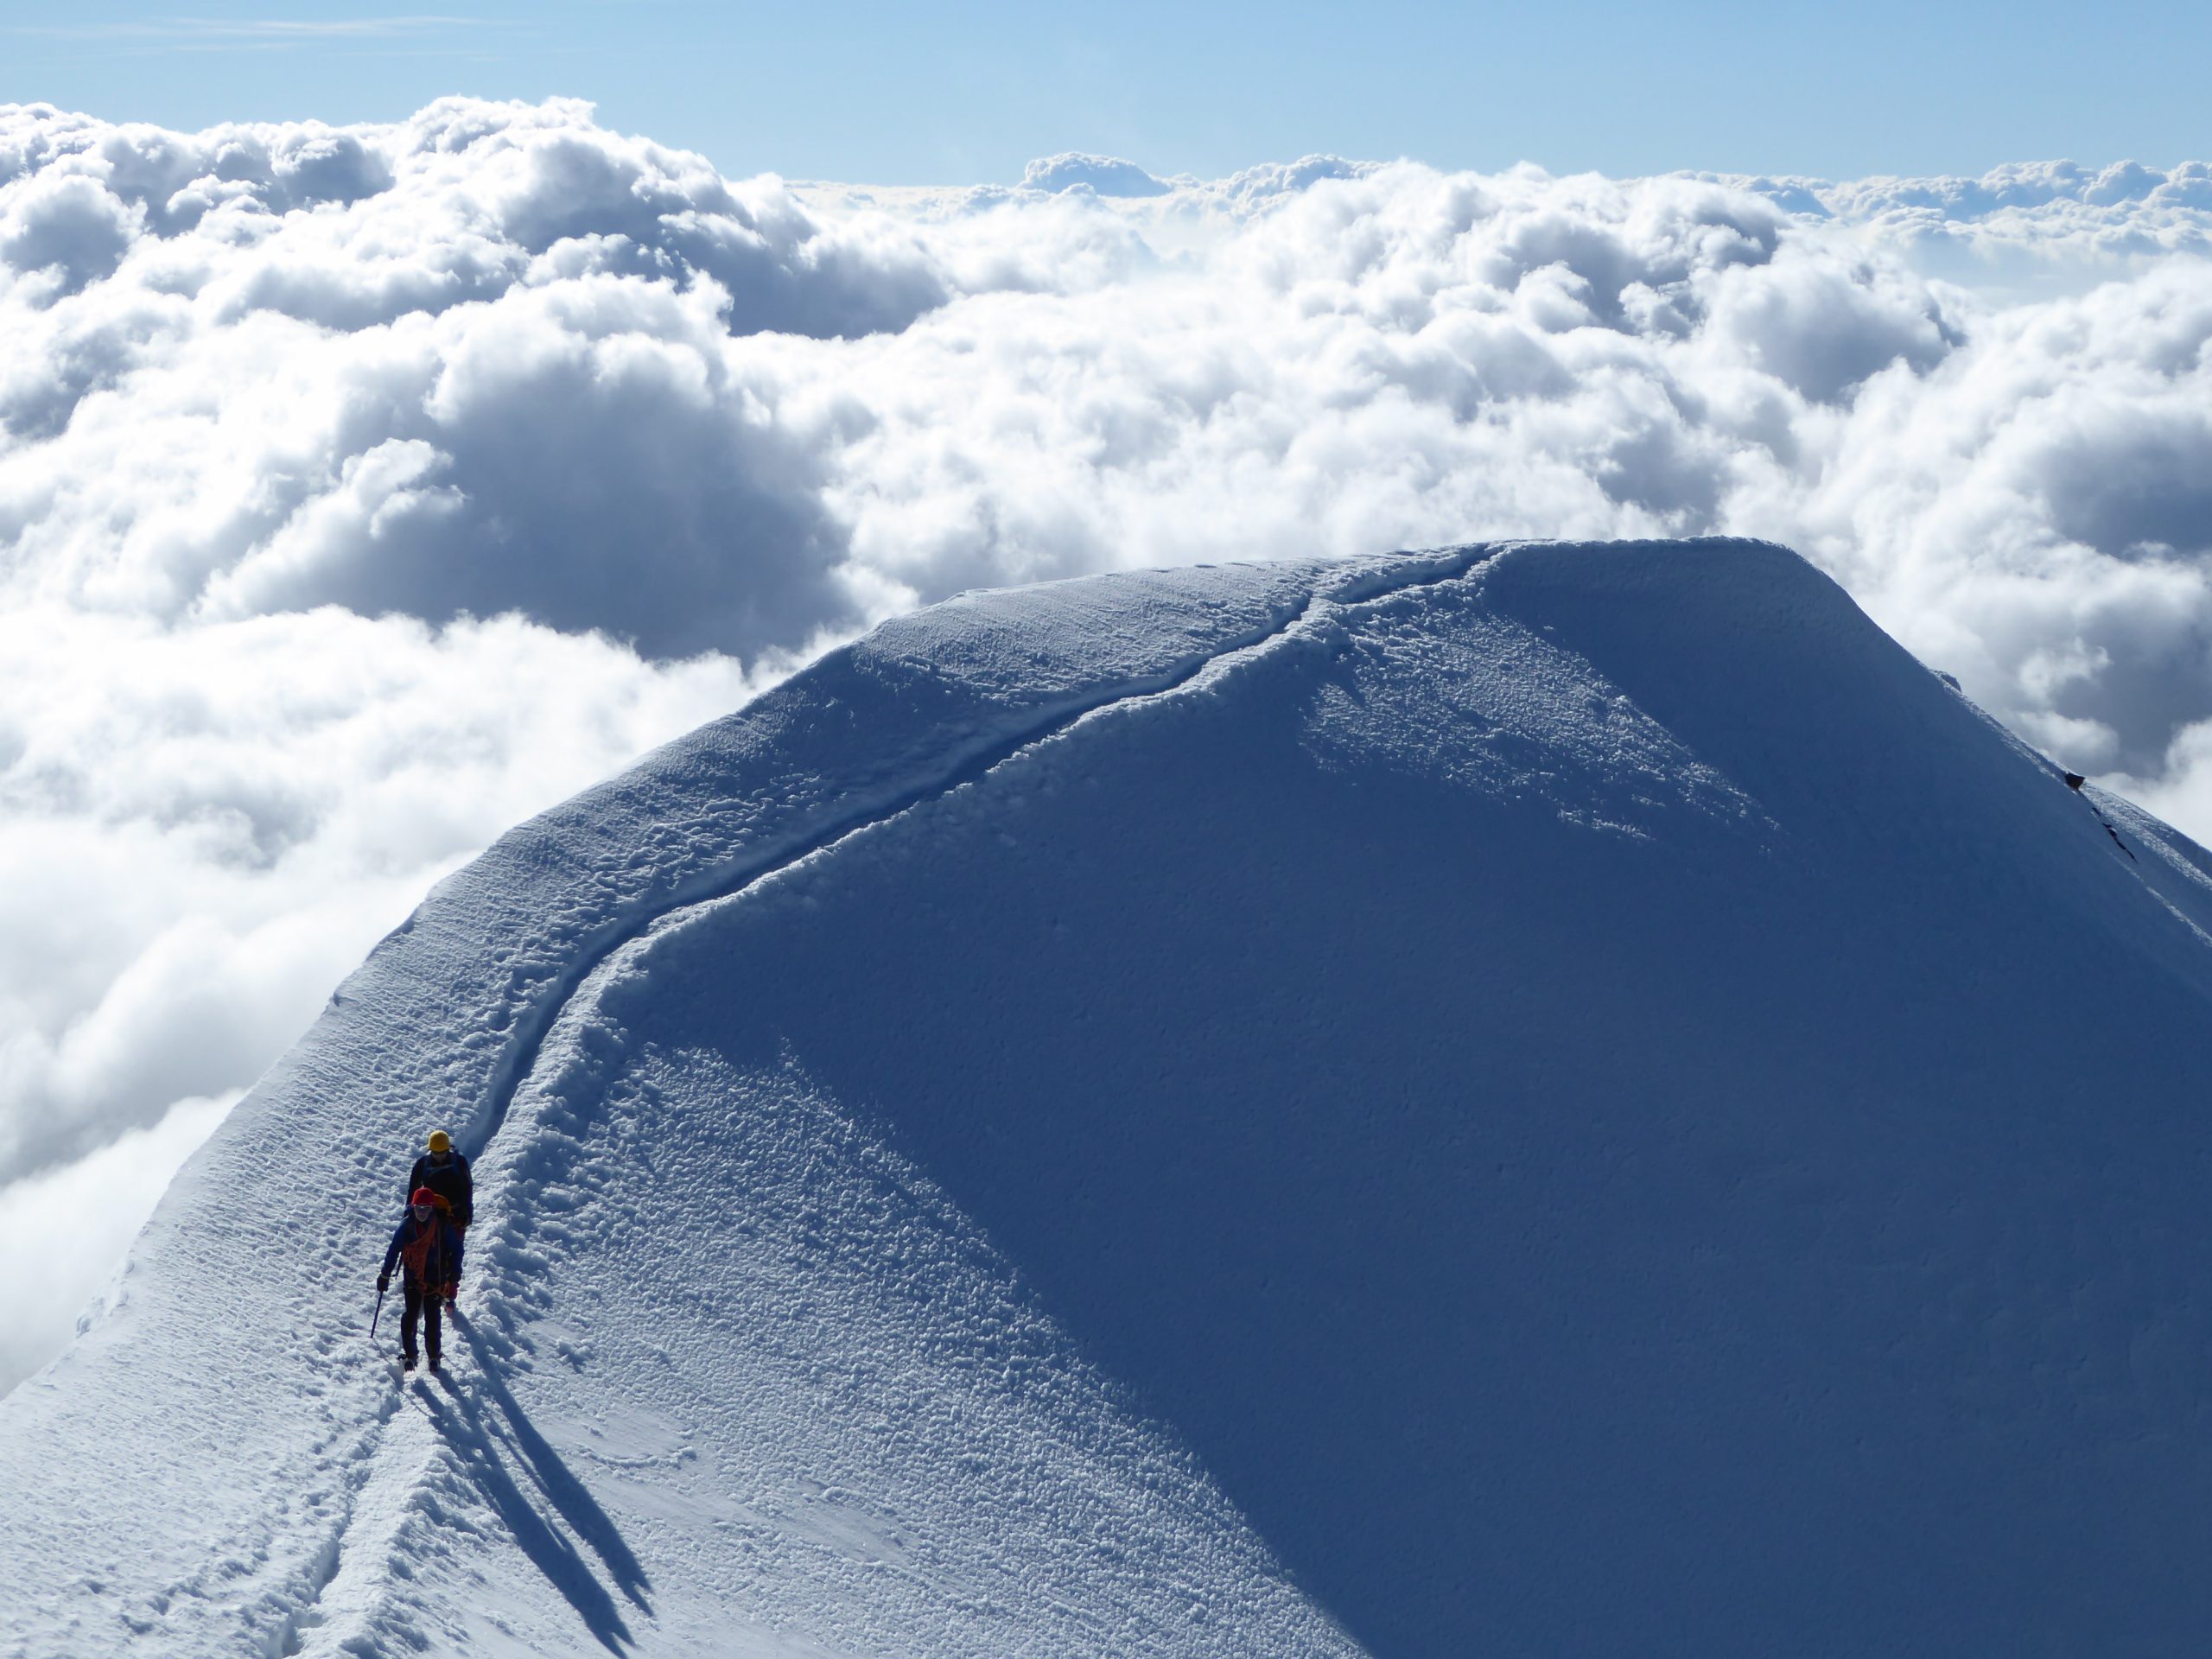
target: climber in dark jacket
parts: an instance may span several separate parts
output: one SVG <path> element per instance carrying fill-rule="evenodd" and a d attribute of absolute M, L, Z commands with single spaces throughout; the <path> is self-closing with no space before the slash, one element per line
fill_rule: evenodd
<path fill-rule="evenodd" d="M 391 1238 L 377 1283 L 380 1296 L 386 1289 L 395 1261 L 403 1264 L 404 1312 L 402 1331 L 404 1369 L 412 1371 L 416 1363 L 416 1325 L 421 1319 L 427 1347 L 429 1369 L 434 1373 L 440 1370 L 442 1349 L 441 1295 L 450 1300 L 460 1251 L 460 1232 L 446 1217 L 442 1197 L 425 1185 L 412 1192 L 408 1211 Z"/>
<path fill-rule="evenodd" d="M 448 1132 L 439 1128 L 429 1135 L 427 1153 L 415 1161 L 408 1183 L 409 1192 L 426 1185 L 445 1200 L 457 1234 L 451 1274 L 446 1281 L 457 1289 L 465 1231 L 473 1221 L 473 1179 L 467 1159 L 453 1148 Z M 454 1292 L 446 1292 L 448 1306 Z"/>

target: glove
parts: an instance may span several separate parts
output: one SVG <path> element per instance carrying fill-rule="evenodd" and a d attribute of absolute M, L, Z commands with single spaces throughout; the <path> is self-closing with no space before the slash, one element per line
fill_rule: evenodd
<path fill-rule="evenodd" d="M 378 1292 L 381 1294 L 387 1291 L 389 1284 L 389 1274 L 379 1274 L 377 1281 Z"/>
<path fill-rule="evenodd" d="M 442 1287 L 442 1294 L 445 1300 L 449 1303 L 454 1300 L 457 1294 L 457 1281 L 449 1281 Z"/>

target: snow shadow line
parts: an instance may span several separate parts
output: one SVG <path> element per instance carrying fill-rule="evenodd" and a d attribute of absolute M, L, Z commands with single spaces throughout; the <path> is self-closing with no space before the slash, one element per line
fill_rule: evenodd
<path fill-rule="evenodd" d="M 1361 604 L 1454 580 L 1519 543 L 1504 542 L 1407 551 L 1393 556 L 1408 563 L 1319 584 L 1301 602 L 1211 650 L 1161 671 L 1046 705 L 1021 726 L 952 751 L 950 766 L 893 794 L 869 798 L 814 831 L 782 841 L 682 883 L 584 939 L 567 965 L 519 1016 L 507 1047 L 485 1084 L 483 1099 L 467 1135 L 466 1154 L 476 1160 L 502 1128 L 521 1084 L 534 1071 L 543 1044 L 568 1004 L 600 965 L 671 915 L 735 895 L 760 880 L 791 868 L 858 831 L 893 819 L 978 780 L 1022 752 L 1116 704 L 1167 695 L 1185 686 L 1219 663 L 1284 637 L 1326 607 Z"/>
<path fill-rule="evenodd" d="M 1283 638 L 1329 607 L 1360 604 L 1459 578 L 1502 548 L 1486 545 L 1433 551 L 1385 570 L 1371 570 L 1326 586 L 1251 631 L 1156 675 L 1128 680 L 1049 706 L 1018 728 L 953 752 L 949 766 L 901 791 L 867 800 L 817 829 L 703 874 L 589 937 L 522 1018 L 490 1080 L 469 1138 L 471 1158 L 479 1158 L 503 1127 L 523 1082 L 534 1072 L 545 1040 L 570 1001 L 603 963 L 672 917 L 735 895 L 860 832 L 947 796 L 1106 708 L 1173 694 L 1223 662 Z M 504 1439 L 546 1501 L 598 1557 L 625 1596 L 650 1618 L 649 1579 L 609 1516 L 535 1427 L 497 1375 L 496 1360 L 468 1323 L 453 1320 L 470 1348 L 482 1389 L 505 1421 L 493 1424 L 467 1389 L 448 1384 L 454 1411 L 431 1411 L 518 1543 L 610 1653 L 635 1644 L 619 1607 L 575 1544 L 548 1523 L 505 1467 L 496 1444 Z"/>

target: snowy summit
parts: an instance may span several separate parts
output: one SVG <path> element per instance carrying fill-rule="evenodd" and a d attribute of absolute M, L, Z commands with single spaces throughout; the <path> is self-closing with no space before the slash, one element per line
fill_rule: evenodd
<path fill-rule="evenodd" d="M 1490 546 L 1354 562 L 1203 568 L 966 596 L 899 620 L 505 838 L 430 895 L 187 1166 L 76 1344 L 0 1404 L 0 1650 L 9 1654 L 1237 1655 L 2185 1653 L 2212 1627 L 2201 1233 L 2212 1075 L 2212 856 L 2121 800 L 2069 782 L 1880 632 L 1825 575 L 1770 544 L 1712 542 Z M 375 1273 L 426 1132 L 442 1126 L 475 1161 L 475 1217 L 444 1375 L 404 1378 L 367 1336 Z"/>

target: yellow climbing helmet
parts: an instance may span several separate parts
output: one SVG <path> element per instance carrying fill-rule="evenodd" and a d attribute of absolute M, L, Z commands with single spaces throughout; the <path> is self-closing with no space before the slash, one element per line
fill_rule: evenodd
<path fill-rule="evenodd" d="M 428 1141 L 428 1150 L 435 1154 L 451 1151 L 451 1141 L 447 1132 L 442 1129 L 430 1132 Z"/>

